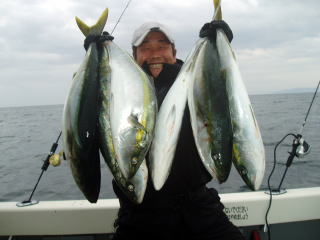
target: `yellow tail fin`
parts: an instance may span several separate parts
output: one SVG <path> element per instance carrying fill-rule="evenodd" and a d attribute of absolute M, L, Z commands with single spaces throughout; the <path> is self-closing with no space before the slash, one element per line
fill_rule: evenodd
<path fill-rule="evenodd" d="M 106 8 L 98 20 L 96 24 L 90 27 L 77 17 L 75 17 L 76 21 L 77 24 L 82 33 L 86 36 L 91 35 L 101 35 L 107 21 L 108 15 L 108 8 Z"/>
<path fill-rule="evenodd" d="M 215 12 L 213 21 L 214 20 L 222 20 L 222 16 L 221 5 L 221 1 L 223 0 L 214 0 L 214 4 Z"/>

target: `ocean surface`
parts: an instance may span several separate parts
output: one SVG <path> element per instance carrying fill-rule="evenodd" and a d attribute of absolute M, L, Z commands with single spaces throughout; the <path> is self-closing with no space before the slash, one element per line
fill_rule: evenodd
<path fill-rule="evenodd" d="M 52 145 L 56 140 L 60 132 L 63 106 L 59 105 L 44 106 L 0 108 L 0 201 L 12 201 L 16 202 L 28 199 L 41 173 L 41 167 Z M 264 180 L 261 189 L 267 189 L 267 180 L 274 162 L 274 147 L 286 134 L 291 133 L 298 134 L 303 123 L 313 95 L 312 93 L 295 94 L 255 95 L 250 97 L 262 135 L 266 152 L 266 170 Z M 289 188 L 316 187 L 320 185 L 320 103 L 317 96 L 302 134 L 305 140 L 312 146 L 311 151 L 308 155 L 300 159 L 295 158 L 283 182 L 282 187 Z M 41 200 L 61 200 L 86 199 L 75 184 L 67 161 L 63 161 L 61 165 L 57 167 L 50 166 L 43 176 L 32 199 Z M 233 166 L 228 181 L 220 185 L 214 180 L 209 183 L 208 187 L 214 187 L 221 193 L 250 191 Z M 274 187 L 278 187 L 281 179 L 292 143 L 292 137 L 290 137 L 277 148 L 277 165 L 270 183 Z M 106 165 L 102 159 L 101 163 L 102 173 L 102 182 L 100 198 L 115 198 L 111 184 L 112 177 Z M 63 149 L 61 138 L 57 152 Z"/>

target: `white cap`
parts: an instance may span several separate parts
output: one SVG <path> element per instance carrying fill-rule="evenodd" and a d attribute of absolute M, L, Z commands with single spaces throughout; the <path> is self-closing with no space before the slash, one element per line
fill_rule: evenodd
<path fill-rule="evenodd" d="M 138 47 L 143 41 L 149 32 L 155 31 L 157 32 L 159 31 L 163 33 L 172 44 L 174 44 L 174 39 L 173 41 L 172 35 L 170 31 L 167 27 L 162 24 L 155 22 L 149 22 L 145 23 L 135 30 L 133 35 L 132 42 L 132 46 Z"/>

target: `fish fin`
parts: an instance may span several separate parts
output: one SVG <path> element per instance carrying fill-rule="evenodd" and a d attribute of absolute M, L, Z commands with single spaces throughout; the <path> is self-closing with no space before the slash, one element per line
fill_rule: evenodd
<path fill-rule="evenodd" d="M 169 132 L 169 136 L 171 137 L 174 131 L 176 119 L 176 105 L 173 105 L 167 117 L 166 122 L 166 123 L 168 127 Z"/>
<path fill-rule="evenodd" d="M 221 5 L 221 1 L 223 0 L 214 0 L 214 10 L 215 8 L 214 20 L 222 20 L 222 16 Z"/>
<path fill-rule="evenodd" d="M 108 16 L 108 8 L 106 8 L 98 20 L 96 24 L 90 27 L 77 17 L 75 17 L 76 21 L 77 24 L 82 33 L 87 37 L 89 35 L 101 35 L 102 32 L 105 26 Z"/>
<path fill-rule="evenodd" d="M 232 150 L 233 156 L 232 155 L 233 159 L 233 162 L 237 164 L 238 165 L 240 165 L 241 164 L 240 159 L 240 152 L 236 144 L 234 142 L 233 145 L 233 152 Z"/>
<path fill-rule="evenodd" d="M 130 124 L 136 128 L 145 132 L 147 132 L 147 130 L 138 120 L 137 116 L 133 114 L 131 114 L 127 119 Z"/>
<path fill-rule="evenodd" d="M 221 69 L 220 70 L 220 78 L 223 80 L 224 84 L 227 80 L 227 69 L 225 68 Z"/>
<path fill-rule="evenodd" d="M 74 72 L 72 78 L 73 79 L 74 79 L 77 73 L 78 72 Z"/>
<path fill-rule="evenodd" d="M 130 124 L 135 128 L 139 130 L 137 131 L 136 135 L 136 139 L 139 143 L 140 146 L 145 146 L 145 141 L 147 137 L 148 133 L 148 131 L 145 126 L 138 121 L 138 117 L 136 115 L 132 114 L 127 118 L 127 119 Z"/>
<path fill-rule="evenodd" d="M 259 129 L 258 125 L 254 112 L 251 104 L 249 104 L 249 109 L 250 109 L 254 124 L 256 129 Z"/>

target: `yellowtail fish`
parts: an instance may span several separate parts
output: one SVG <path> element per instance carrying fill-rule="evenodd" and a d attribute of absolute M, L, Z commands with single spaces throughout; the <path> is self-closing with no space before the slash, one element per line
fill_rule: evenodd
<path fill-rule="evenodd" d="M 263 143 L 259 128 L 244 84 L 241 76 L 234 52 L 225 34 L 222 30 L 217 30 L 216 43 L 221 66 L 221 75 L 225 77 L 226 81 L 226 87 L 229 104 L 233 135 L 233 163 L 244 181 L 251 190 L 258 190 L 263 180 L 265 169 L 265 152 Z M 216 9 L 218 5 L 218 0 L 214 0 Z"/>
<path fill-rule="evenodd" d="M 118 161 L 120 170 L 126 179 L 133 177 L 138 170 L 140 165 L 143 161 L 152 141 L 157 110 L 157 105 L 154 87 L 152 81 L 147 75 L 127 53 L 123 51 L 115 44 L 111 41 L 105 41 L 104 46 L 107 50 L 111 72 L 110 95 L 110 120 L 112 140 L 116 157 Z"/>
<path fill-rule="evenodd" d="M 210 174 L 221 183 L 227 180 L 231 169 L 232 161 L 232 129 L 229 110 L 229 105 L 226 90 L 226 83 L 225 79 L 220 72 L 220 62 L 215 42 L 207 38 L 198 39 L 198 53 L 193 60 L 194 62 L 193 71 L 190 72 L 191 78 L 188 95 L 188 103 L 190 111 L 191 123 L 194 137 L 198 152 L 204 165 Z"/>
<path fill-rule="evenodd" d="M 99 56 L 96 44 L 94 42 L 90 44 L 85 57 L 80 67 L 74 76 L 64 107 L 63 114 L 63 138 L 65 157 L 69 160 L 72 173 L 76 183 L 87 199 L 91 202 L 96 202 L 98 198 L 100 190 L 100 162 L 98 144 L 98 139 L 97 126 L 99 107 L 99 80 L 98 76 L 99 66 Z M 94 26 L 90 27 L 86 26 L 78 17 L 76 20 L 79 27 L 85 36 L 92 35 L 101 35 L 108 16 L 108 8 L 103 13 L 98 21 Z"/>
<path fill-rule="evenodd" d="M 152 178 L 153 183 L 156 190 L 160 190 L 168 178 L 174 157 L 179 137 L 183 116 L 187 101 L 187 97 L 188 83 L 192 75 L 192 71 L 194 71 L 194 60 L 198 54 L 200 45 L 196 45 L 188 56 L 179 73 L 175 81 L 166 95 L 158 113 L 157 118 L 154 137 L 149 154 L 149 159 Z"/>
<path fill-rule="evenodd" d="M 99 120 L 100 150 L 117 184 L 130 200 L 137 204 L 142 203 L 147 184 L 148 172 L 145 159 L 143 160 L 137 171 L 134 176 L 128 179 L 124 177 L 124 176 L 120 170 L 118 161 L 113 142 L 111 127 L 110 116 L 110 109 L 111 87 L 111 72 L 114 71 L 110 68 L 109 61 L 109 55 L 106 47 L 103 46 L 101 55 L 100 74 L 100 83 L 101 87 L 100 91 L 100 95 L 102 103 L 100 109 Z M 109 42 L 104 44 L 115 45 L 114 43 Z"/>

